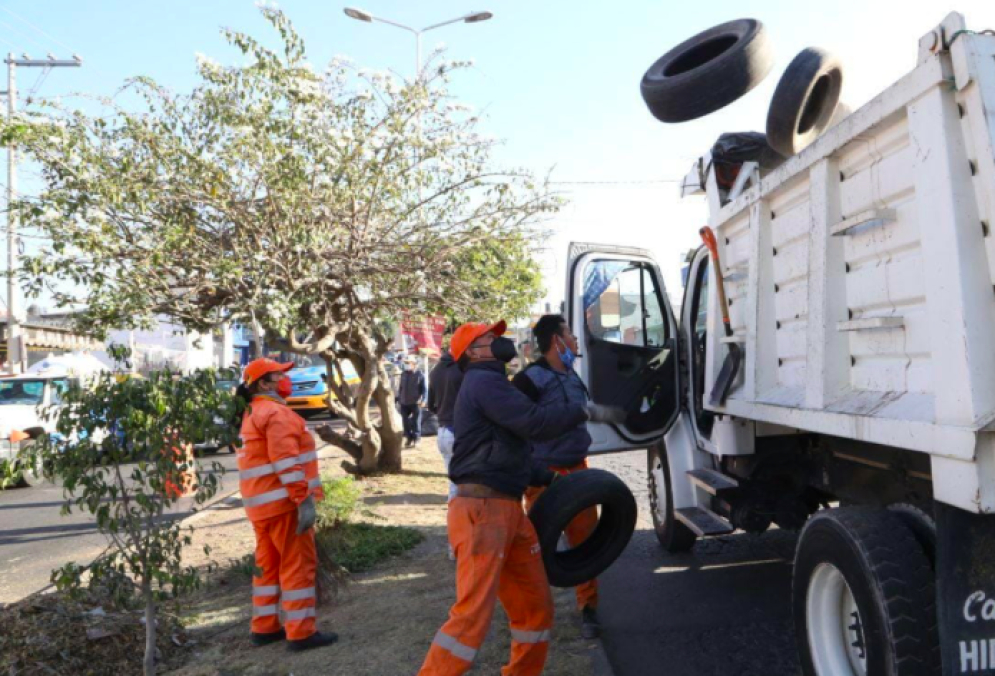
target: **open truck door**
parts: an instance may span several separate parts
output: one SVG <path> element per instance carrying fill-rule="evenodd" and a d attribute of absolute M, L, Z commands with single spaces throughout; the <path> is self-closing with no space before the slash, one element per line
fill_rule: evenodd
<path fill-rule="evenodd" d="M 567 319 L 580 344 L 579 372 L 594 402 L 623 408 L 628 415 L 624 425 L 588 422 L 588 428 L 592 437 L 591 454 L 646 448 L 666 433 L 677 418 L 680 408 L 679 385 L 680 361 L 677 323 L 664 287 L 662 276 L 651 254 L 643 249 L 596 244 L 571 243 L 568 253 L 566 301 Z"/>

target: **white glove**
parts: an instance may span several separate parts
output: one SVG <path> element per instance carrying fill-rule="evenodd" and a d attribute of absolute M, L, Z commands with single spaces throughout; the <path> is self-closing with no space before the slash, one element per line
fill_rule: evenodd
<path fill-rule="evenodd" d="M 313 527 L 316 521 L 316 507 L 313 495 L 309 495 L 304 501 L 300 503 L 297 509 L 298 518 L 298 522 L 296 530 L 296 535 L 301 535 Z"/>
<path fill-rule="evenodd" d="M 625 422 L 627 415 L 623 409 L 617 407 L 601 405 L 590 402 L 586 404 L 586 408 L 589 420 L 595 422 L 621 424 Z"/>

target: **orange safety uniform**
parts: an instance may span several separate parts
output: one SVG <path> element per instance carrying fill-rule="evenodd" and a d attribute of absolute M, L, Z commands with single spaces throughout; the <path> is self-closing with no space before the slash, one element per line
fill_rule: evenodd
<path fill-rule="evenodd" d="M 594 531 L 598 522 L 598 513 L 596 507 L 591 507 L 577 515 L 568 525 L 565 531 L 568 544 L 572 547 L 576 547 L 585 541 Z M 596 578 L 575 586 L 578 608 L 582 609 L 586 607 L 596 608 L 598 603 L 598 586 Z M 530 511 L 535 502 L 544 491 L 546 487 L 528 487 L 525 493 L 526 510 Z M 585 460 L 580 463 L 569 467 L 561 467 L 551 466 L 550 469 L 558 475 L 564 475 L 588 469 L 588 464 Z"/>
<path fill-rule="evenodd" d="M 449 538 L 456 556 L 456 601 L 445 624 L 436 634 L 419 676 L 457 676 L 468 671 L 487 634 L 496 603 L 499 599 L 509 619 L 512 641 L 511 660 L 501 671 L 502 676 L 538 676 L 542 671 L 547 655 L 553 616 L 553 600 L 543 565 L 537 535 L 519 500 L 500 498 L 476 498 L 456 497 L 448 505 Z"/>
<path fill-rule="evenodd" d="M 258 395 L 252 401 L 241 427 L 242 446 L 237 453 L 240 488 L 247 516 L 252 522 L 256 537 L 255 562 L 261 573 L 253 578 L 253 608 L 252 631 L 261 635 L 280 631 L 282 617 L 288 640 L 305 639 L 315 633 L 315 616 L 317 556 L 313 529 L 297 536 L 297 507 L 310 494 L 319 502 L 323 497 L 314 442 L 302 418 L 290 409 L 277 397 Z"/>

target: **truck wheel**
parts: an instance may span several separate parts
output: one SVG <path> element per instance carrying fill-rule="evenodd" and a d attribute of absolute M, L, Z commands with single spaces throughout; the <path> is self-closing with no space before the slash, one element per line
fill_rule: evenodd
<path fill-rule="evenodd" d="M 740 98 L 759 84 L 771 70 L 773 58 L 763 23 L 754 19 L 740 19 L 721 24 L 700 33 L 671 49 L 647 70 L 641 82 L 641 93 L 651 113 L 662 122 L 681 122 L 695 119 L 720 109 Z"/>
<path fill-rule="evenodd" d="M 45 477 L 42 468 L 40 457 L 34 457 L 33 463 L 25 462 L 26 457 L 18 461 L 18 466 L 20 473 L 20 485 L 31 487 L 38 487 L 50 482 Z M 28 449 L 31 444 L 26 443 L 21 448 L 21 453 Z"/>
<path fill-rule="evenodd" d="M 839 100 L 843 81 L 842 66 L 834 56 L 824 50 L 810 47 L 801 51 L 788 66 L 777 85 L 768 112 L 766 131 L 768 143 L 774 150 L 786 157 L 796 154 L 812 143 L 831 125 Z"/>
<path fill-rule="evenodd" d="M 810 520 L 803 531 L 796 551 L 793 582 L 793 612 L 799 653 L 805 676 L 923 676 L 939 674 L 937 622 L 935 604 L 935 581 L 930 565 L 911 531 L 900 516 L 883 509 L 843 508 L 818 513 Z"/>
<path fill-rule="evenodd" d="M 557 587 L 572 587 L 595 578 L 611 565 L 624 550 L 634 531 L 637 513 L 635 498 L 624 482 L 612 473 L 598 469 L 589 469 L 563 476 L 555 481 L 538 499 L 529 513 L 537 534 L 549 583 Z M 570 549 L 558 551 L 558 541 L 569 523 L 583 510 L 596 506 L 601 506 L 600 518 L 594 531 L 585 541 Z"/>
<path fill-rule="evenodd" d="M 896 503 L 888 506 L 888 509 L 900 517 L 913 534 L 930 563 L 931 567 L 935 572 L 936 532 L 935 520 L 932 515 L 932 507 L 927 509 L 910 503 Z"/>
<path fill-rule="evenodd" d="M 647 450 L 648 472 L 648 487 L 651 511 L 656 537 L 665 550 L 672 553 L 686 552 L 692 548 L 698 536 L 674 517 L 671 479 L 665 444 L 661 441 Z"/>

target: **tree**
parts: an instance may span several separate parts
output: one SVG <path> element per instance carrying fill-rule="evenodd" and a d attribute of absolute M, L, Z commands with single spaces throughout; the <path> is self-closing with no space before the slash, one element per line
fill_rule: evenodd
<path fill-rule="evenodd" d="M 182 564 L 182 549 L 192 541 L 172 512 L 184 491 L 189 491 L 195 504 L 202 504 L 216 493 L 223 468 L 216 462 L 205 470 L 184 449 L 191 443 L 211 437 L 223 445 L 233 441 L 234 427 L 215 425 L 214 416 L 233 419 L 240 404 L 229 393 L 217 390 L 214 371 L 202 371 L 186 377 L 164 370 L 143 378 L 120 377 L 107 372 L 86 383 L 71 382 L 60 404 L 46 413 L 55 419 L 57 434 L 43 436 L 28 450 L 48 475 L 61 477 L 67 496 L 62 513 L 78 509 L 95 515 L 97 528 L 111 540 L 107 552 L 88 565 L 68 564 L 53 572 L 53 580 L 60 589 L 76 589 L 85 583 L 114 591 L 119 600 L 129 601 L 137 597 L 145 610 L 146 639 L 144 674 L 155 674 L 156 604 L 196 586 L 200 582 L 196 570 Z"/>
<path fill-rule="evenodd" d="M 24 221 L 51 239 L 50 247 L 25 260 L 23 280 L 30 294 L 50 293 L 61 306 L 85 305 L 77 320 L 85 331 L 148 324 L 161 314 L 201 332 L 227 322 L 262 325 L 269 344 L 293 353 L 323 358 L 328 367 L 332 411 L 349 425 L 346 433 L 326 432 L 326 437 L 353 455 L 357 473 L 400 469 L 401 430 L 383 358 L 390 345 L 390 324 L 403 314 L 442 314 L 453 320 L 523 316 L 540 294 L 540 275 L 530 257 L 541 236 L 536 225 L 560 203 L 526 172 L 498 170 L 491 157 L 495 142 L 479 133 L 480 119 L 450 96 L 446 83 L 463 65 L 435 56 L 417 80 L 405 82 L 390 74 L 366 72 L 336 60 L 319 76 L 307 62 L 302 41 L 282 11 L 264 7 L 263 14 L 280 35 L 282 49 L 273 51 L 246 34 L 224 30 L 225 38 L 249 59 L 246 65 L 223 66 L 201 57 L 198 66 L 202 82 L 188 96 L 171 94 L 146 77 L 128 82 L 127 91 L 140 96 L 146 109 L 133 113 L 108 101 L 109 112 L 100 116 L 49 106 L 43 115 L 21 116 L 4 125 L 5 138 L 14 140 L 40 165 L 45 185 L 38 198 L 15 205 Z M 353 392 L 335 380 L 344 359 L 352 363 L 361 379 Z"/>

